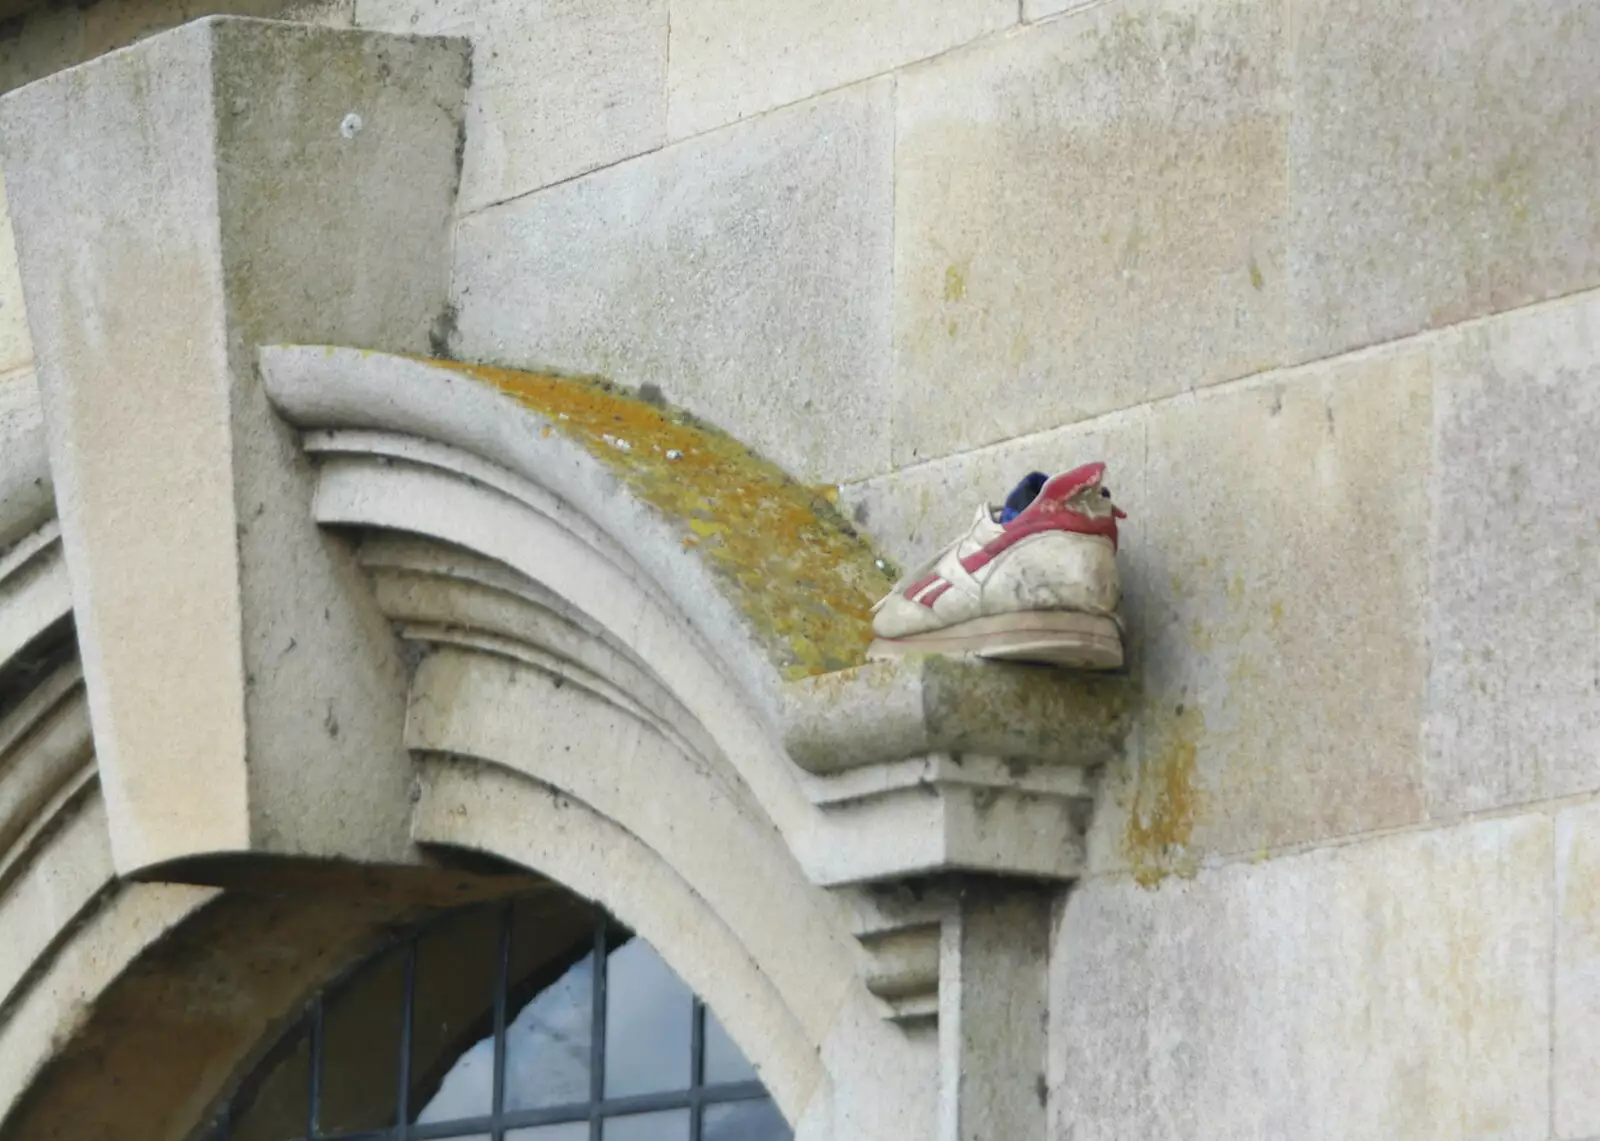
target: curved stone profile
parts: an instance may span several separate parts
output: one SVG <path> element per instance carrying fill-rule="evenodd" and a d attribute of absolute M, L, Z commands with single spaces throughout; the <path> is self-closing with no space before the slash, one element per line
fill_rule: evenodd
<path fill-rule="evenodd" d="M 729 436 L 674 410 L 626 395 L 601 382 L 322 346 L 278 346 L 261 349 L 261 367 L 269 395 L 285 417 L 302 428 L 361 428 L 397 432 L 451 445 L 495 462 L 549 490 L 591 519 L 648 571 L 685 612 L 704 619 L 714 640 L 739 636 L 754 643 L 778 677 L 787 681 L 861 665 L 871 636 L 869 608 L 894 582 L 891 569 L 818 492 L 797 482 Z"/>

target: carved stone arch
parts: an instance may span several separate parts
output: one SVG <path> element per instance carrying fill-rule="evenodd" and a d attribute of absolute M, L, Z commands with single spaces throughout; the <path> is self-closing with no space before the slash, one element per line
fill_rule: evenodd
<path fill-rule="evenodd" d="M 886 1032 L 861 986 L 846 900 L 815 886 L 837 854 L 841 825 L 818 813 L 785 746 L 788 680 L 860 662 L 867 639 L 866 609 L 889 579 L 873 553 L 809 490 L 713 430 L 591 383 L 318 346 L 263 349 L 261 372 L 277 411 L 299 428 L 319 470 L 314 517 L 353 539 L 381 610 L 413 650 L 405 744 L 422 762 L 414 839 L 487 851 L 541 872 L 604 905 L 647 938 L 724 1019 L 794 1120 L 825 1080 L 824 1047 L 879 1059 L 872 1086 L 878 1105 L 911 1105 L 932 1077 L 932 1046 Z M 732 518 L 757 529 L 740 544 L 704 532 Z"/>
<path fill-rule="evenodd" d="M 369 927 L 457 897 L 439 853 L 480 850 L 582 885 L 632 923 L 726 1018 L 786 1109 L 819 1138 L 1042 1136 L 1036 1078 L 1044 1053 L 1043 1004 L 1050 891 L 1081 873 L 1091 768 L 1117 753 L 1129 718 L 1118 679 L 1068 681 L 1046 671 L 937 660 L 863 666 L 868 608 L 893 575 L 817 494 L 693 419 L 601 384 L 419 358 L 449 315 L 451 237 L 470 49 L 465 42 L 212 18 L 13 92 L 0 110 L 0 142 L 39 376 L 60 543 L 28 487 L 0 481 L 0 559 L 25 608 L 0 609 L 0 649 L 39 638 L 6 622 L 69 593 L 81 671 L 54 682 L 72 701 L 37 704 L 91 722 L 94 793 L 77 802 L 98 859 L 0 1018 L 0 1042 L 56 1019 L 36 1078 L 2 1114 L 49 1097 L 77 1112 L 108 1049 L 137 1073 L 141 1030 L 127 1015 L 128 986 L 172 987 L 190 951 L 232 979 L 255 946 L 238 934 L 278 920 L 312 947 L 269 989 L 236 978 L 206 1000 L 249 1010 L 207 1049 L 192 1035 L 152 1123 L 175 1124 L 225 1082 L 296 990 L 313 985 Z M 79 980 L 67 967 L 93 959 L 98 916 L 134 915 L 98 974 Z M 336 129 L 354 106 L 369 126 L 356 141 Z M 612 873 L 622 864 L 658 887 L 645 895 Z"/>
<path fill-rule="evenodd" d="M 378 573 L 380 606 L 401 605 L 391 615 L 402 634 L 427 644 L 473 645 L 473 633 L 497 638 L 501 653 L 516 647 L 525 662 L 568 662 L 579 685 L 602 701 L 619 697 L 677 736 L 678 750 L 721 772 L 736 798 L 758 807 L 800 859 L 817 840 L 815 814 L 784 747 L 785 682 L 862 665 L 870 633 L 867 610 L 891 581 L 881 560 L 812 492 L 715 430 L 589 382 L 328 347 L 278 347 L 261 351 L 261 371 L 269 395 L 284 418 L 306 432 L 305 447 L 321 466 L 314 509 L 318 523 L 350 530 L 404 532 L 472 552 L 500 569 L 413 570 L 431 577 L 437 616 L 403 610 L 408 601 L 383 581 L 403 571 L 401 549 L 390 545 L 367 564 Z M 451 591 L 498 574 L 501 598 L 516 593 L 560 624 L 497 620 L 475 631 L 466 604 L 448 601 Z M 588 662 L 572 660 L 585 641 Z"/>

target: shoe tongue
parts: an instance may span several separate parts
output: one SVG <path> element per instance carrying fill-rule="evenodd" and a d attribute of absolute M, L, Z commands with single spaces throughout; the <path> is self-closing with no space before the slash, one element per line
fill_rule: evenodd
<path fill-rule="evenodd" d="M 1045 474 L 1035 471 L 1024 477 L 1008 495 L 1001 511 L 995 520 L 1002 524 L 1009 523 L 1029 507 L 1039 495 L 1050 478 Z"/>

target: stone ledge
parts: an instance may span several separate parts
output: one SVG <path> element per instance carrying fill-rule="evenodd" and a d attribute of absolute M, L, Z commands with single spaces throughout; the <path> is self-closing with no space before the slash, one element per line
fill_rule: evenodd
<path fill-rule="evenodd" d="M 1124 674 L 1092 674 L 1005 663 L 926 656 L 878 662 L 792 683 L 786 689 L 783 732 L 790 757 L 811 774 L 826 775 L 933 754 L 976 754 L 1003 759 L 1016 778 L 1037 763 L 1088 769 L 1118 756 L 1131 724 L 1131 680 Z"/>

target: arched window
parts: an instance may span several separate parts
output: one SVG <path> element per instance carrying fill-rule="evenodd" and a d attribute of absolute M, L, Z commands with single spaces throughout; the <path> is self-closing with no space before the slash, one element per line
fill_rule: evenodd
<path fill-rule="evenodd" d="M 391 942 L 323 990 L 235 1091 L 196 1141 L 733 1141 L 789 1141 L 790 1131 L 750 1064 L 716 1019 L 646 942 L 561 891 L 546 896 L 455 911 Z"/>

